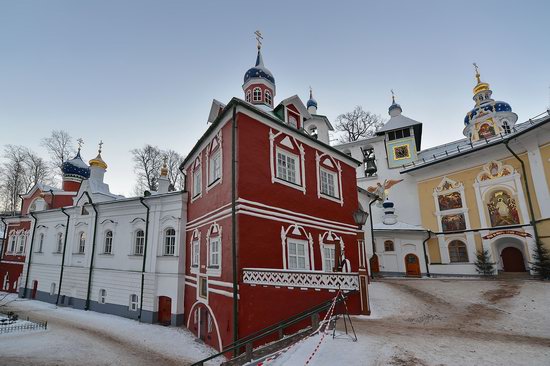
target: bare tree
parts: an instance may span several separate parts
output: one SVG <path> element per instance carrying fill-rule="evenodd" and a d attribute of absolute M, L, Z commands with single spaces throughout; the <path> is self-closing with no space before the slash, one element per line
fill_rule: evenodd
<path fill-rule="evenodd" d="M 384 121 L 381 116 L 372 113 L 368 111 L 364 111 L 361 106 L 356 106 L 354 110 L 340 115 L 336 119 L 336 131 L 343 132 L 343 136 L 339 137 L 341 142 L 351 142 L 374 135 L 376 131 L 383 127 Z"/>
<path fill-rule="evenodd" d="M 25 153 L 26 155 L 24 163 L 25 165 L 25 183 L 26 192 L 39 182 L 49 184 L 51 183 L 51 171 L 48 167 L 48 164 L 40 157 L 35 153 L 29 149 L 25 149 Z"/>
<path fill-rule="evenodd" d="M 179 166 L 184 158 L 180 153 L 170 149 L 166 150 L 162 150 L 156 146 L 148 144 L 141 148 L 132 149 L 131 153 L 133 157 L 134 165 L 134 170 L 137 177 L 134 192 L 137 195 L 142 195 L 144 190 L 156 191 L 158 187 L 158 179 L 160 175 L 160 170 L 166 158 L 168 169 L 168 177 L 170 182 L 171 190 L 183 189 L 183 176 L 179 170 Z"/>
<path fill-rule="evenodd" d="M 180 190 L 184 189 L 184 183 L 183 174 L 180 172 L 179 167 L 184 160 L 184 156 L 173 150 L 169 149 L 165 151 L 164 150 L 163 154 L 167 161 L 168 171 L 168 176 L 172 190 Z"/>
<path fill-rule="evenodd" d="M 63 163 L 71 158 L 75 154 L 75 149 L 72 138 L 65 130 L 52 130 L 50 136 L 42 139 L 41 143 L 47 150 L 50 156 L 51 164 L 56 177 L 61 177 L 61 172 L 60 170 Z"/>

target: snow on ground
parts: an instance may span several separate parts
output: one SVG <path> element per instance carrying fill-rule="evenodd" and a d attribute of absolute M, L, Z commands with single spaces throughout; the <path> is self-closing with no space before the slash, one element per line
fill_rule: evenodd
<path fill-rule="evenodd" d="M 477 365 L 525 365 L 533 366 L 550 364 L 550 313 L 547 309 L 550 302 L 550 283 L 526 281 L 440 280 L 418 280 L 396 279 L 378 281 L 369 285 L 372 310 L 372 316 L 351 317 L 359 340 L 355 343 L 348 337 L 342 336 L 343 324 L 341 319 L 338 324 L 339 336 L 333 339 L 332 334 L 328 334 L 310 361 L 310 365 L 359 365 L 363 366 L 394 365 L 402 366 Z M 268 365 L 304 365 L 315 349 L 322 335 L 316 335 L 291 348 Z"/>
<path fill-rule="evenodd" d="M 209 356 L 214 351 L 200 342 L 187 330 L 181 327 L 169 327 L 140 323 L 134 320 L 123 318 L 117 316 L 67 308 L 58 308 L 54 305 L 37 301 L 17 299 L 4 307 L 2 311 L 14 311 L 22 317 L 29 316 L 31 320 L 48 321 L 48 330 L 37 332 L 19 332 L 0 335 L 0 365 L 131 365 L 185 365 Z"/>

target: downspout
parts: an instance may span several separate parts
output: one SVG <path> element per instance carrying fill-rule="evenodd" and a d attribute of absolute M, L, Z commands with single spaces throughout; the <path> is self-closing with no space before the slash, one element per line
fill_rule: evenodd
<path fill-rule="evenodd" d="M 235 107 L 234 105 L 232 115 L 232 163 L 231 167 L 232 177 L 232 193 L 231 210 L 232 232 L 232 270 L 233 292 L 233 343 L 237 342 L 238 338 L 238 279 L 237 256 L 237 237 L 236 206 L 237 192 L 236 175 L 237 171 L 236 167 L 237 159 L 237 154 L 236 147 L 237 135 L 236 105 Z M 236 349 L 234 353 L 237 357 L 240 351 Z"/>
<path fill-rule="evenodd" d="M 142 313 L 143 301 L 144 285 L 144 281 L 146 266 L 146 260 L 148 241 L 149 218 L 150 216 L 150 207 L 144 203 L 144 197 L 140 197 L 140 203 L 147 209 L 146 216 L 145 239 L 144 245 L 143 256 L 143 260 L 141 277 L 140 298 L 140 305 L 138 319 L 141 323 Z"/>
<path fill-rule="evenodd" d="M 429 259 L 427 254 L 426 245 L 427 241 L 431 239 L 431 234 L 433 233 L 429 230 L 427 230 L 428 236 L 423 242 L 423 249 L 425 261 L 427 278 L 428 277 L 432 277 L 431 276 L 429 269 L 429 262 L 428 264 Z"/>
<path fill-rule="evenodd" d="M 534 230 L 535 240 L 537 247 L 541 245 L 539 241 L 539 236 L 535 220 L 535 216 L 529 187 L 527 177 L 524 161 L 510 148 L 509 144 L 510 140 L 506 140 L 504 144 L 510 153 L 520 162 L 522 170 L 522 176 L 525 186 L 526 193 L 529 206 L 530 223 Z"/>
<path fill-rule="evenodd" d="M 86 299 L 85 310 L 89 310 L 90 306 L 90 300 L 91 284 L 93 267 L 95 251 L 96 237 L 96 233 L 98 217 L 98 212 L 95 204 L 87 191 L 84 191 L 84 194 L 86 194 L 91 205 L 95 212 L 94 225 L 92 243 L 92 248 L 89 271 L 88 280 L 87 295 Z"/>
<path fill-rule="evenodd" d="M 372 204 L 378 201 L 379 197 L 377 196 L 376 198 L 369 202 L 369 212 L 370 226 L 371 242 L 373 254 L 373 256 L 376 255 L 375 250 L 374 230 L 373 229 L 372 209 Z M 370 266 L 371 270 L 371 279 L 374 279 L 374 274 L 372 266 Z"/>
<path fill-rule="evenodd" d="M 37 219 L 33 212 L 28 211 L 30 215 L 34 220 L 33 229 L 31 237 L 31 241 L 30 246 L 28 261 L 26 277 L 25 281 L 25 285 L 23 294 L 23 298 L 26 298 L 28 282 L 29 278 L 31 262 L 32 257 L 34 240 L 37 221 Z"/>
<path fill-rule="evenodd" d="M 50 201 L 50 205 L 51 207 L 49 208 L 54 208 L 53 205 L 55 196 L 53 191 L 51 188 L 49 191 L 52 197 Z"/>
<path fill-rule="evenodd" d="M 0 217 L 0 219 L 2 222 L 4 226 L 4 234 L 1 251 L 0 254 L 0 261 L 3 259 L 4 253 L 6 249 L 8 243 L 7 242 L 8 226 L 6 222 L 4 217 Z"/>
<path fill-rule="evenodd" d="M 56 306 L 58 305 L 59 301 L 62 284 L 64 270 L 65 256 L 67 243 L 68 231 L 70 216 L 70 215 L 66 213 L 65 209 L 62 206 L 61 211 L 62 213 L 67 216 L 67 218 L 65 230 L 64 241 L 62 254 L 62 258 L 59 281 L 58 290 L 56 301 Z"/>

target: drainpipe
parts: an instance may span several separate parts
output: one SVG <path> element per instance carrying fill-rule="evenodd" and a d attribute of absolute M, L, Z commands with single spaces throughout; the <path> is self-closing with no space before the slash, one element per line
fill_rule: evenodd
<path fill-rule="evenodd" d="M 238 279 L 237 256 L 237 234 L 236 207 L 237 191 L 236 177 L 237 171 L 236 167 L 237 161 L 237 150 L 236 152 L 237 134 L 236 105 L 234 105 L 232 113 L 232 163 L 231 167 L 232 173 L 232 194 L 231 209 L 232 231 L 232 269 L 233 291 L 233 343 L 237 342 L 238 338 Z M 238 356 L 239 352 L 238 347 L 234 352 L 234 356 Z"/>
<path fill-rule="evenodd" d="M 510 148 L 509 144 L 510 140 L 506 140 L 504 144 L 510 153 L 520 162 L 522 170 L 522 176 L 525 186 L 526 193 L 529 206 L 530 223 L 534 230 L 535 240 L 537 247 L 541 245 L 539 241 L 539 236 L 535 220 L 534 210 L 530 193 L 524 161 Z"/>
<path fill-rule="evenodd" d="M 369 212 L 370 226 L 371 242 L 373 254 L 373 256 L 376 255 L 375 250 L 374 230 L 373 229 L 372 209 L 372 204 L 378 201 L 379 197 L 378 196 L 369 202 Z M 371 270 L 371 279 L 374 279 L 374 274 L 372 266 L 370 266 Z"/>
<path fill-rule="evenodd" d="M 53 191 L 51 188 L 49 191 L 52 197 L 50 201 L 50 202 L 51 207 L 49 208 L 53 208 L 53 204 L 55 196 Z"/>
<path fill-rule="evenodd" d="M 140 305 L 138 319 L 141 323 L 142 313 L 143 302 L 144 284 L 144 279 L 146 267 L 146 260 L 148 241 L 149 218 L 150 216 L 150 207 L 144 203 L 144 197 L 140 197 L 140 203 L 147 209 L 146 216 L 145 239 L 144 245 L 143 258 L 142 271 L 141 276 L 140 299 Z"/>
<path fill-rule="evenodd" d="M 58 305 L 59 301 L 62 284 L 64 268 L 65 258 L 66 248 L 67 244 L 68 230 L 69 225 L 70 215 L 66 213 L 65 208 L 62 207 L 61 210 L 62 213 L 67 216 L 67 218 L 65 230 L 64 241 L 62 254 L 62 258 L 59 281 L 58 290 L 56 301 L 56 306 Z"/>
<path fill-rule="evenodd" d="M 96 233 L 98 217 L 98 212 L 96 206 L 91 197 L 87 191 L 83 193 L 86 194 L 91 205 L 95 212 L 94 225 L 92 243 L 92 248 L 89 271 L 88 280 L 87 295 L 86 299 L 85 310 L 89 310 L 90 306 L 90 299 L 91 285 L 93 266 L 95 251 L 96 237 Z"/>
<path fill-rule="evenodd" d="M 427 253 L 426 246 L 427 241 L 431 239 L 431 231 L 429 230 L 427 230 L 428 236 L 423 242 L 423 249 L 425 261 L 427 278 L 428 277 L 432 277 L 431 276 L 429 269 L 429 265 L 428 261 L 429 261 Z"/>
<path fill-rule="evenodd" d="M 30 216 L 34 219 L 33 229 L 31 237 L 31 241 L 30 245 L 29 256 L 28 260 L 26 277 L 25 281 L 25 285 L 23 294 L 23 298 L 26 298 L 28 283 L 30 272 L 31 261 L 32 257 L 34 240 L 37 221 L 37 219 L 33 212 L 29 212 Z"/>
<path fill-rule="evenodd" d="M 0 219 L 2 222 L 4 226 L 4 235 L 0 255 L 0 261 L 1 261 L 4 255 L 5 249 L 6 251 L 7 243 L 8 226 L 7 224 L 4 217 L 0 217 Z"/>

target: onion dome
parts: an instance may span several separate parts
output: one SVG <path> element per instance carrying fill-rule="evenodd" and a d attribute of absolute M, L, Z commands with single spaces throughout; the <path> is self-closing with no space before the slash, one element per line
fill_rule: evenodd
<path fill-rule="evenodd" d="M 89 161 L 90 167 L 97 167 L 106 170 L 108 166 L 102 158 L 101 155 L 103 142 L 101 141 L 99 144 L 98 155 L 94 158 Z"/>
<path fill-rule="evenodd" d="M 61 169 L 63 173 L 64 178 L 70 178 L 85 179 L 89 178 L 90 174 L 90 169 L 88 165 L 82 160 L 80 153 L 81 148 L 79 146 L 76 156 L 72 159 L 64 162 Z"/>
<path fill-rule="evenodd" d="M 312 89 L 310 86 L 310 91 L 309 100 L 308 100 L 306 105 L 309 110 L 310 107 L 314 107 L 316 109 L 318 105 L 317 106 L 317 101 L 313 98 L 312 93 Z"/>
<path fill-rule="evenodd" d="M 392 96 L 392 103 L 388 109 L 388 114 L 393 117 L 400 115 L 402 113 L 402 109 L 400 105 L 395 102 L 395 95 L 393 91 L 394 90 L 391 90 Z"/>
<path fill-rule="evenodd" d="M 169 172 L 169 170 L 167 164 L 167 159 L 165 156 L 164 160 L 163 165 L 160 171 L 160 176 L 163 177 L 167 177 Z"/>
<path fill-rule="evenodd" d="M 265 79 L 275 85 L 275 80 L 273 75 L 270 70 L 265 67 L 263 63 L 263 59 L 261 53 L 261 48 L 258 44 L 258 52 L 256 61 L 255 66 L 246 71 L 244 78 L 245 85 L 249 80 L 254 79 Z"/>

